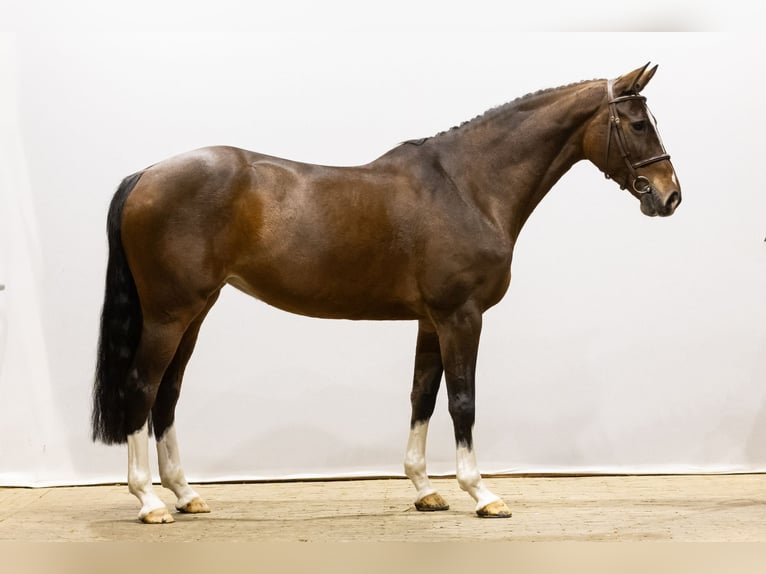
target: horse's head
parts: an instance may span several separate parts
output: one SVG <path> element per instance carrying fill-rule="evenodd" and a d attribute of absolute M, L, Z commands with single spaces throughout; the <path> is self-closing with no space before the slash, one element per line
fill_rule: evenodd
<path fill-rule="evenodd" d="M 606 177 L 614 180 L 640 200 L 641 211 L 648 216 L 670 216 L 681 202 L 681 189 L 673 167 L 659 135 L 654 117 L 648 109 L 645 97 L 639 94 L 656 72 L 657 66 L 647 70 L 647 65 L 618 78 L 606 81 L 605 103 L 590 123 L 585 137 L 584 148 L 587 157 L 605 173 Z"/>

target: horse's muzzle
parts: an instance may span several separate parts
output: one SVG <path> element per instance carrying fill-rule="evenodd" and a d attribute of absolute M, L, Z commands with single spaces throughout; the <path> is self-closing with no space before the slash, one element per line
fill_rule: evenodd
<path fill-rule="evenodd" d="M 673 190 L 669 193 L 661 195 L 656 189 L 652 188 L 651 191 L 640 196 L 640 207 L 643 214 L 653 217 L 654 216 L 666 217 L 672 215 L 680 203 L 682 198 L 680 190 Z"/>

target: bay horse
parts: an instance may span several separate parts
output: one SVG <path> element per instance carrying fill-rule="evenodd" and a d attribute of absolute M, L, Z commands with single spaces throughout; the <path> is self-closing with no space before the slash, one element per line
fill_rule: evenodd
<path fill-rule="evenodd" d="M 403 143 L 368 164 L 355 167 L 331 167 L 300 163 L 231 147 L 209 147 L 170 158 L 123 179 L 111 202 L 107 222 L 109 251 L 93 398 L 92 440 L 128 444 L 128 487 L 141 503 L 139 518 L 143 523 L 170 523 L 174 519 L 153 489 L 149 463 L 149 435 L 156 437 L 161 483 L 176 494 L 178 512 L 209 513 L 209 507 L 189 485 L 181 467 L 174 415 L 185 369 L 205 317 L 227 284 L 282 310 L 313 317 L 360 320 L 413 320 L 418 322 L 411 401 L 410 431 L 403 468 L 417 490 L 415 508 L 425 512 L 449 508 L 428 479 L 425 457 L 426 435 L 443 375 L 456 444 L 457 483 L 475 500 L 479 517 L 510 517 L 508 506 L 482 483 L 473 444 L 475 372 L 483 313 L 501 300 L 510 284 L 513 248 L 523 225 L 545 194 L 578 161 L 586 159 L 639 200 L 645 216 L 671 216 L 681 201 L 680 185 L 641 92 L 657 70 L 646 65 L 613 80 L 591 80 L 529 94 L 433 137 Z"/>

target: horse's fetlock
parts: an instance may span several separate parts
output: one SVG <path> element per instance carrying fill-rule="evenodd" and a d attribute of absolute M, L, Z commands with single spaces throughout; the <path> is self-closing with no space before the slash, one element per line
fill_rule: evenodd
<path fill-rule="evenodd" d="M 404 463 L 405 474 L 408 478 L 412 479 L 413 477 L 420 476 L 425 473 L 426 469 L 426 464 L 424 459 L 420 458 L 415 459 L 413 458 L 407 458 Z"/>
<path fill-rule="evenodd" d="M 457 477 L 458 484 L 463 491 L 470 491 L 476 487 L 481 481 L 481 474 L 477 471 L 473 471 L 466 473 L 462 474 Z"/>

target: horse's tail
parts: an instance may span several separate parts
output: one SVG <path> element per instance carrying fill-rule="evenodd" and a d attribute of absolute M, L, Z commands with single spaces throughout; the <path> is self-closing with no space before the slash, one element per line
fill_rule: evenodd
<path fill-rule="evenodd" d="M 142 327 L 142 317 L 141 308 L 133 276 L 127 261 L 121 238 L 123 208 L 127 198 L 141 177 L 142 171 L 124 179 L 113 196 L 108 213 L 107 228 L 109 248 L 104 301 L 102 310 L 95 379 L 93 391 L 92 427 L 92 439 L 108 444 L 127 442 L 124 397 L 128 376 L 140 339 Z"/>

